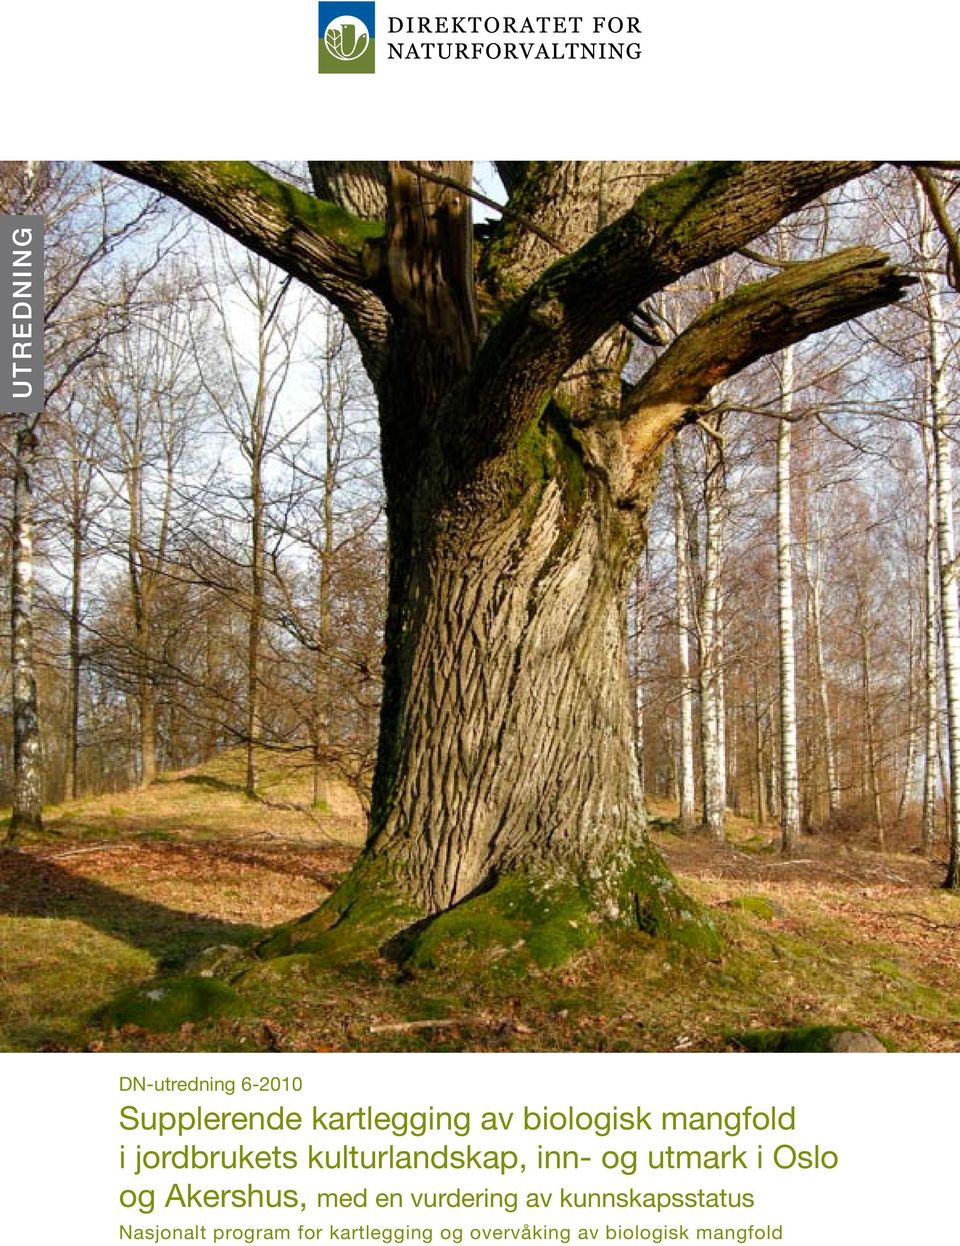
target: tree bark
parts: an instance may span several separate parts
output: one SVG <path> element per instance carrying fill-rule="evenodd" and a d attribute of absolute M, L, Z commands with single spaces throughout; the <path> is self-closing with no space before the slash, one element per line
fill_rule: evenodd
<path fill-rule="evenodd" d="M 415 529 L 398 601 L 393 597 L 389 615 L 396 666 L 390 673 L 373 798 L 373 852 L 387 852 L 428 912 L 447 908 L 512 867 L 563 869 L 579 874 L 606 871 L 643 840 L 644 821 L 635 753 L 625 637 L 625 595 L 640 542 L 638 528 L 617 512 L 602 478 L 590 473 L 550 430 L 542 442 L 492 465 L 470 490 Z"/>
<path fill-rule="evenodd" d="M 36 832 L 42 829 L 42 754 L 33 635 L 34 531 L 33 483 L 38 445 L 36 429 L 37 417 L 20 416 L 16 417 L 11 554 L 11 654 L 14 772 L 13 806 L 7 841 L 14 844 L 24 832 Z"/>

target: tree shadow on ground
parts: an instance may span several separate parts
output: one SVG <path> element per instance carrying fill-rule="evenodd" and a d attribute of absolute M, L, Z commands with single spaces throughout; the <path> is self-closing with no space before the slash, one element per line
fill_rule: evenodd
<path fill-rule="evenodd" d="M 70 872 L 55 862 L 22 852 L 0 851 L 0 916 L 78 921 L 152 955 L 163 970 L 179 967 L 210 946 L 224 943 L 246 945 L 264 931 L 254 924 L 236 924 L 205 914 L 174 909 Z"/>
<path fill-rule="evenodd" d="M 160 778 L 155 780 L 155 784 L 172 783 L 180 783 L 203 787 L 215 791 L 241 794 L 245 793 L 245 784 L 221 779 L 211 775 L 203 774 L 188 774 L 167 778 Z"/>

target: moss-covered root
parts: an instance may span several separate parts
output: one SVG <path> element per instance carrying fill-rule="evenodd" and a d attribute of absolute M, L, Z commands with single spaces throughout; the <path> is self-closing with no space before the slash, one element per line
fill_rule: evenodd
<path fill-rule="evenodd" d="M 491 889 L 475 896 L 412 931 L 401 950 L 403 962 L 410 969 L 428 968 L 479 952 L 491 960 L 516 964 L 533 963 L 542 968 L 559 965 L 596 940 L 606 925 L 626 926 L 707 954 L 720 949 L 719 935 L 710 919 L 680 888 L 653 849 L 642 849 L 617 876 L 614 886 L 602 872 L 584 879 L 553 879 L 519 870 L 500 877 Z"/>
<path fill-rule="evenodd" d="M 411 969 L 430 968 L 467 958 L 478 953 L 490 960 L 524 965 L 532 961 L 542 967 L 557 965 L 568 959 L 574 952 L 591 944 L 597 936 L 597 921 L 593 901 L 584 887 L 564 882 L 553 884 L 521 871 L 501 876 L 492 888 L 453 907 L 413 931 L 398 950 L 405 966 Z"/>
<path fill-rule="evenodd" d="M 423 916 L 422 911 L 415 906 L 398 886 L 388 865 L 383 858 L 362 857 L 334 893 L 314 912 L 297 921 L 281 927 L 256 949 L 258 956 L 268 960 L 294 955 L 309 956 L 315 968 L 330 967 L 375 956 L 391 938 Z"/>
<path fill-rule="evenodd" d="M 281 928 L 257 948 L 258 963 L 248 974 L 282 972 L 286 966 L 309 973 L 372 958 L 386 950 L 409 971 L 461 963 L 477 955 L 504 968 L 557 966 L 594 942 L 609 925 L 629 927 L 701 952 L 716 953 L 721 943 L 710 918 L 681 890 L 653 848 L 645 847 L 609 870 L 597 870 L 583 877 L 519 870 L 501 875 L 493 887 L 428 920 L 398 885 L 385 858 L 362 858 L 334 894 L 315 913 Z"/>
<path fill-rule="evenodd" d="M 649 844 L 634 853 L 629 863 L 619 876 L 615 904 L 621 924 L 635 924 L 641 931 L 708 955 L 720 953 L 722 945 L 716 926 L 708 913 L 682 890 L 660 856 Z"/>
<path fill-rule="evenodd" d="M 222 1017 L 243 1015 L 247 1010 L 247 1005 L 231 987 L 211 977 L 187 976 L 177 978 L 159 979 L 124 990 L 100 1009 L 93 1019 L 93 1023 L 116 1028 L 131 1024 L 153 1032 L 171 1032 L 187 1022 L 199 1022 Z"/>

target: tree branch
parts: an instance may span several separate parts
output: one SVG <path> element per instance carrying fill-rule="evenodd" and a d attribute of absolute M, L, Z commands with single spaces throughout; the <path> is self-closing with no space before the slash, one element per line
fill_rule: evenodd
<path fill-rule="evenodd" d="M 386 333 L 387 313 L 376 291 L 383 222 L 361 220 L 335 204 L 315 198 L 249 162 L 102 161 L 103 166 L 168 194 L 338 306 L 344 313 L 367 358 L 377 353 Z"/>
<path fill-rule="evenodd" d="M 473 358 L 478 330 L 474 291 L 473 248 L 469 185 L 472 170 L 469 162 L 392 162 L 388 162 L 387 265 L 392 305 L 407 312 L 415 332 L 444 347 L 457 372 L 465 372 Z"/>
<path fill-rule="evenodd" d="M 912 171 L 923 190 L 932 214 L 939 228 L 947 246 L 948 261 L 946 267 L 948 280 L 953 289 L 960 292 L 960 238 L 950 219 L 948 211 L 936 180 L 928 168 L 921 166 L 913 166 Z"/>
<path fill-rule="evenodd" d="M 871 170 L 873 162 L 705 162 L 684 167 L 641 193 L 631 208 L 572 255 L 553 264 L 508 311 L 490 335 L 476 361 L 467 408 L 477 423 L 475 442 L 489 452 L 503 450 L 536 413 L 565 372 L 609 329 L 641 302 L 685 274 L 740 249 L 790 213 L 834 187 Z"/>
<path fill-rule="evenodd" d="M 560 254 L 568 254 L 568 248 L 530 217 L 482 193 L 467 183 L 433 172 L 421 163 L 410 161 L 399 161 L 400 167 L 427 181 L 453 190 L 497 212 L 500 216 L 515 220 L 543 240 Z"/>
<path fill-rule="evenodd" d="M 774 277 L 743 287 L 705 311 L 664 351 L 637 385 L 625 394 L 622 406 L 624 440 L 631 460 L 646 460 L 684 421 L 688 412 L 703 403 L 714 386 L 764 356 L 809 336 L 898 300 L 914 279 L 898 271 L 883 253 L 869 246 L 845 250 L 818 260 L 795 263 Z"/>

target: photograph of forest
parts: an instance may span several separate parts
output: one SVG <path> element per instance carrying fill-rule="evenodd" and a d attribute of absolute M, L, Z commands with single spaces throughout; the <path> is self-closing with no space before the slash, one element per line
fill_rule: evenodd
<path fill-rule="evenodd" d="M 0 415 L 0 1049 L 10 1051 L 958 1051 L 960 1041 L 960 639 L 954 453 L 960 385 L 960 160 L 918 164 L 859 161 L 0 162 L 2 214 L 44 218 L 45 402 L 42 413 Z"/>

